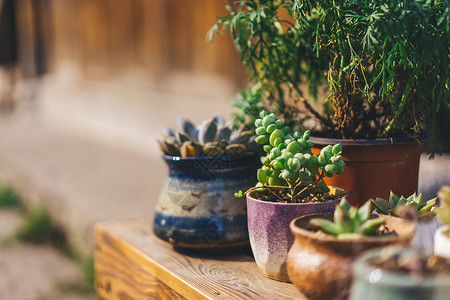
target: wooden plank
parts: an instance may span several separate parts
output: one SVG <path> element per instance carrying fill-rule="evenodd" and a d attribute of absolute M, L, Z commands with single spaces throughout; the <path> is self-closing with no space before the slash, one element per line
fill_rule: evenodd
<path fill-rule="evenodd" d="M 151 298 L 174 299 L 181 297 L 188 299 L 306 299 L 292 284 L 270 280 L 260 273 L 253 258 L 249 253 L 244 251 L 232 253 L 203 253 L 199 251 L 188 251 L 180 252 L 174 251 L 171 245 L 160 240 L 154 236 L 151 229 L 152 219 L 143 217 L 134 219 L 100 224 L 96 226 L 96 270 L 97 292 L 100 297 L 111 299 L 125 299 L 123 295 L 135 298 Z"/>

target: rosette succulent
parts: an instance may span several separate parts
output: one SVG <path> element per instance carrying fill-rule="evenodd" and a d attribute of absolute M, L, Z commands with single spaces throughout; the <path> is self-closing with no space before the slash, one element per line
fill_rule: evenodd
<path fill-rule="evenodd" d="M 438 210 L 438 211 L 440 218 L 444 224 L 450 225 L 450 186 L 443 186 L 438 193 L 438 195 L 440 202 L 440 206 Z"/>
<path fill-rule="evenodd" d="M 290 128 L 284 125 L 283 120 L 277 118 L 274 113 L 269 114 L 264 110 L 260 112 L 260 117 L 255 122 L 256 132 L 255 142 L 262 145 L 266 155 L 260 158 L 263 165 L 257 172 L 258 183 L 255 187 L 247 191 L 247 193 L 254 190 L 264 191 L 266 188 L 270 191 L 281 190 L 287 195 L 291 202 L 303 202 L 302 197 L 306 194 L 319 191 L 328 193 L 329 189 L 323 180 L 326 177 L 331 177 L 335 174 L 341 174 L 344 172 L 345 164 L 342 159 L 342 146 L 339 144 L 325 146 L 318 155 L 313 155 L 311 148 L 315 145 L 309 140 L 310 136 L 310 130 L 306 131 L 302 134 L 296 131 L 292 133 Z M 235 196 L 243 196 L 242 190 Z"/>
<path fill-rule="evenodd" d="M 310 220 L 311 224 L 319 228 L 326 233 L 336 236 L 339 239 L 347 239 L 358 238 L 364 235 L 367 236 L 375 235 L 380 231 L 380 227 L 384 224 L 384 219 L 381 218 L 369 219 L 372 210 L 370 200 L 363 205 L 359 209 L 350 205 L 345 196 L 336 207 L 334 214 L 334 223 L 327 219 L 315 218 Z"/>
<path fill-rule="evenodd" d="M 203 122 L 198 127 L 188 120 L 179 117 L 177 118 L 178 132 L 167 128 L 167 133 L 162 140 L 157 140 L 162 151 L 165 155 L 187 157 L 195 157 L 216 156 L 238 154 L 246 152 L 251 152 L 255 150 L 255 145 L 252 132 L 246 125 L 242 125 L 239 129 L 234 130 L 230 124 L 225 124 L 224 117 L 217 115 L 212 118 Z"/>
<path fill-rule="evenodd" d="M 419 218 L 423 218 L 427 216 L 434 215 L 436 214 L 436 210 L 434 208 L 437 198 L 434 198 L 427 201 L 423 201 L 422 194 L 417 195 L 415 193 L 407 198 L 398 196 L 391 191 L 390 194 L 389 201 L 381 198 L 378 198 L 371 201 L 374 205 L 376 210 L 379 214 L 390 215 L 398 217 L 403 209 L 413 209 L 413 211 Z"/>

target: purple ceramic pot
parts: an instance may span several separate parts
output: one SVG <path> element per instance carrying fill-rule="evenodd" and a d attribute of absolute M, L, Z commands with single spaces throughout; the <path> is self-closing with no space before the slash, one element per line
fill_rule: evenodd
<path fill-rule="evenodd" d="M 286 263 L 287 253 L 292 245 L 294 238 L 290 230 L 289 224 L 295 218 L 305 215 L 317 213 L 333 212 L 339 199 L 347 194 L 343 189 L 332 188 L 332 192 L 335 192 L 336 200 L 326 202 L 312 203 L 282 203 L 262 201 L 254 198 L 249 194 L 247 194 L 247 211 L 248 225 L 250 244 L 258 267 L 263 274 L 272 279 L 283 281 L 290 281 L 287 274 Z"/>

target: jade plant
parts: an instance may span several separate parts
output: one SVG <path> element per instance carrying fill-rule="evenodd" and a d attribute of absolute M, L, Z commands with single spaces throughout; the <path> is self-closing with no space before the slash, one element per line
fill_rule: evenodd
<path fill-rule="evenodd" d="M 246 193 L 256 190 L 261 191 L 267 190 L 279 199 L 280 195 L 274 191 L 280 191 L 287 196 L 289 202 L 294 203 L 305 202 L 309 201 L 304 196 L 312 193 L 319 192 L 326 193 L 330 191 L 328 187 L 323 180 L 326 177 L 332 177 L 336 174 L 342 174 L 346 165 L 342 159 L 342 148 L 341 144 L 329 145 L 323 148 L 319 154 L 313 155 L 311 148 L 315 145 L 309 139 L 310 135 L 310 131 L 305 131 L 302 135 L 297 131 L 291 133 L 291 129 L 284 125 L 283 119 L 278 119 L 274 113 L 269 114 L 266 110 L 260 111 L 260 118 L 255 120 L 256 132 L 255 142 L 262 145 L 266 155 L 261 157 L 261 161 L 263 165 L 257 172 L 257 176 L 258 182 L 255 187 L 249 189 Z M 238 198 L 243 195 L 242 190 L 235 194 Z"/>
<path fill-rule="evenodd" d="M 436 215 L 435 205 L 437 198 L 434 198 L 427 201 L 423 201 L 422 194 L 417 195 L 415 193 L 407 198 L 398 196 L 391 191 L 390 194 L 389 200 L 379 198 L 372 200 L 373 206 L 374 204 L 376 210 L 379 214 L 390 215 L 398 217 L 402 214 L 402 210 L 407 209 L 412 209 L 413 211 L 420 219 Z"/>
<path fill-rule="evenodd" d="M 448 1 L 442 0 L 372 0 L 362 1 L 334 0 L 248 0 L 244 1 L 226 1 L 228 14 L 221 16 L 209 33 L 210 40 L 215 33 L 230 32 L 243 64 L 248 68 L 253 85 L 261 87 L 261 102 L 268 103 L 267 109 L 296 119 L 297 123 L 303 123 L 305 116 L 297 111 L 304 112 L 315 121 L 314 129 L 324 136 L 344 139 L 375 138 L 386 138 L 419 134 L 428 129 L 433 140 L 435 136 L 437 111 L 448 112 L 450 95 L 450 58 L 448 50 L 450 46 L 450 23 Z M 324 97 L 324 108 L 321 112 L 313 105 L 310 93 L 315 94 L 323 86 L 327 86 Z M 249 113 L 255 112 L 247 107 Z"/>
<path fill-rule="evenodd" d="M 370 236 L 375 235 L 379 232 L 380 228 L 384 223 L 384 219 L 379 217 L 374 219 L 369 219 L 371 212 L 371 202 L 367 201 L 361 208 L 352 207 L 344 196 L 336 207 L 334 214 L 334 223 L 326 219 L 316 218 L 310 220 L 311 224 L 319 228 L 324 232 L 337 237 L 339 239 L 351 239 L 358 238 L 362 236 Z"/>
<path fill-rule="evenodd" d="M 163 153 L 170 156 L 193 157 L 218 156 L 224 155 L 241 154 L 245 152 L 250 152 L 255 150 L 255 145 L 253 139 L 252 131 L 246 125 L 242 125 L 237 129 L 233 129 L 230 124 L 225 124 L 224 117 L 217 115 L 212 118 L 203 122 L 198 127 L 188 120 L 177 117 L 178 131 L 168 129 L 166 134 L 162 140 L 158 140 L 159 145 Z"/>

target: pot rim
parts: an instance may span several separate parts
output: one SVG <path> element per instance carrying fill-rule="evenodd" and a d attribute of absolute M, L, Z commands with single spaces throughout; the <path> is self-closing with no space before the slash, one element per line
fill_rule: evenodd
<path fill-rule="evenodd" d="M 424 141 L 428 139 L 428 135 L 424 134 L 420 135 L 412 136 L 389 138 L 371 139 L 349 139 L 329 138 L 323 137 L 311 136 L 310 139 L 314 144 L 325 145 L 332 144 L 336 144 L 338 143 L 344 146 L 380 146 L 384 145 L 405 144 L 423 143 Z"/>
<path fill-rule="evenodd" d="M 385 270 L 377 268 L 367 263 L 367 260 L 377 256 L 384 251 L 393 251 L 395 254 L 403 251 L 413 251 L 409 248 L 396 246 L 390 246 L 388 247 L 370 250 L 359 256 L 354 263 L 353 274 L 355 279 L 361 278 L 365 281 L 367 281 L 371 284 L 374 284 L 386 286 L 415 287 L 425 287 L 446 286 L 450 286 L 450 274 L 437 276 L 429 275 L 424 276 L 422 280 L 418 281 L 412 279 L 410 275 Z M 382 272 L 377 275 L 372 277 L 373 272 L 379 270 Z"/>
<path fill-rule="evenodd" d="M 340 199 L 346 196 L 348 196 L 348 192 L 345 190 L 341 188 L 332 186 L 329 186 L 330 190 L 334 190 L 335 193 L 340 193 L 339 195 L 335 195 L 336 199 L 323 202 L 316 202 L 296 203 L 290 203 L 278 202 L 266 201 L 258 199 L 250 195 L 255 191 L 246 194 L 246 199 L 250 199 L 256 202 L 263 203 L 271 203 L 275 205 L 302 205 L 306 206 L 313 205 L 323 205 L 338 201 Z"/>
<path fill-rule="evenodd" d="M 321 235 L 317 235 L 315 231 L 308 230 L 301 227 L 296 224 L 299 220 L 309 218 L 322 216 L 326 215 L 330 215 L 333 213 L 320 213 L 316 214 L 311 214 L 303 216 L 293 219 L 290 223 L 290 228 L 292 232 L 295 236 L 299 235 L 300 236 L 305 237 L 311 240 L 319 241 L 328 242 L 338 245 L 349 244 L 381 244 L 392 243 L 396 241 L 406 241 L 413 238 L 417 230 L 415 225 L 413 223 L 403 219 L 390 216 L 386 215 L 378 215 L 382 218 L 389 220 L 396 220 L 406 225 L 410 224 L 411 228 L 408 233 L 408 234 L 400 236 L 363 236 L 359 239 L 354 240 L 350 239 L 338 239 L 331 235 L 325 234 Z"/>
<path fill-rule="evenodd" d="M 225 158 L 236 159 L 255 156 L 256 154 L 257 153 L 249 152 L 251 153 L 237 154 L 226 155 L 214 156 L 209 156 L 193 157 L 189 157 L 173 156 L 162 154 L 161 157 L 166 161 L 189 161 L 202 160 L 206 160 L 219 159 L 217 158 L 223 159 Z"/>

